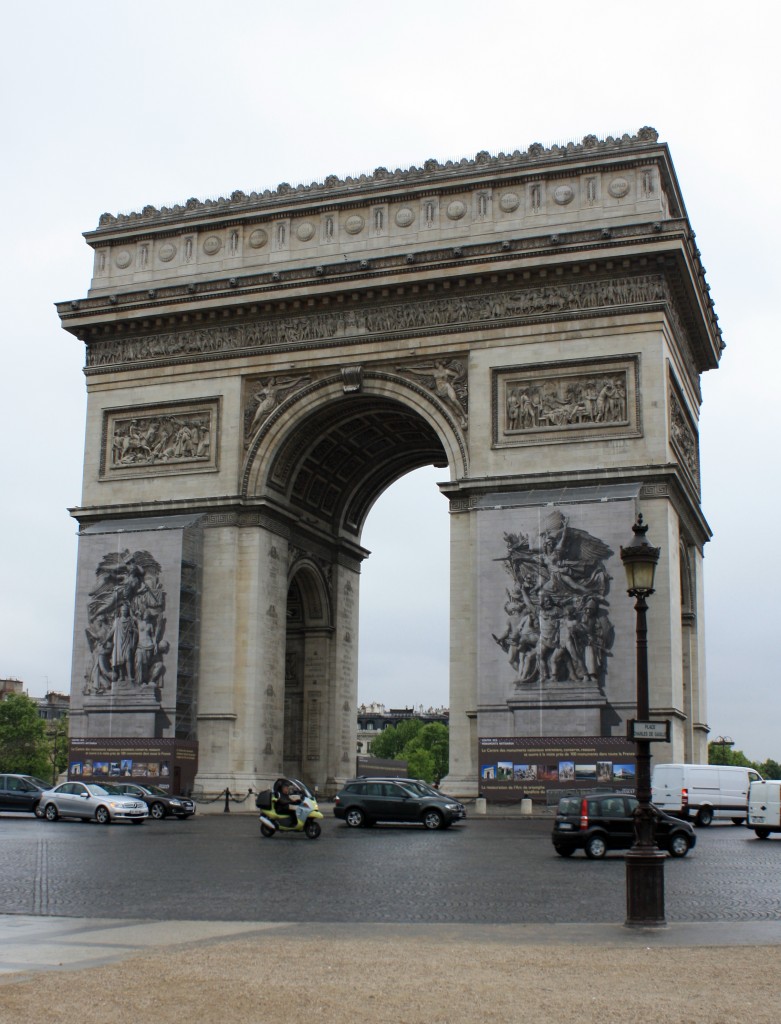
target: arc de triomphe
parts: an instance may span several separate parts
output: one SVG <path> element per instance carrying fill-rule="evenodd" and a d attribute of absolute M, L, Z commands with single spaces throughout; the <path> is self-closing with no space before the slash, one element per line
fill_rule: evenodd
<path fill-rule="evenodd" d="M 650 612 L 652 713 L 674 723 L 664 759 L 706 761 L 702 553 L 710 532 L 701 512 L 697 430 L 701 372 L 717 367 L 723 344 L 668 148 L 646 127 L 636 135 L 439 163 L 254 193 L 119 216 L 105 215 L 85 237 L 96 255 L 88 297 L 57 305 L 64 328 L 85 343 L 88 401 L 82 506 L 72 510 L 80 529 L 72 685 L 72 738 L 86 751 L 111 737 L 197 745 L 197 783 L 206 793 L 259 787 L 284 771 L 331 791 L 355 770 L 361 534 L 374 500 L 402 474 L 428 464 L 441 468 L 451 530 L 450 791 L 470 796 L 479 789 L 478 739 L 497 737 L 622 737 L 634 712 L 634 615 L 618 554 L 641 510 L 662 553 Z"/>

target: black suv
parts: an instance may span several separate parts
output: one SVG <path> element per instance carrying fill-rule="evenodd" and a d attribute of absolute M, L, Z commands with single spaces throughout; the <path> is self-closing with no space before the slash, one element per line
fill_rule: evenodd
<path fill-rule="evenodd" d="M 1 774 L 0 779 L 0 811 L 21 812 L 31 812 L 40 818 L 39 805 L 41 793 L 52 788 L 52 785 L 32 776 L 20 774 Z"/>
<path fill-rule="evenodd" d="M 609 792 L 602 792 L 579 796 L 564 797 L 559 802 L 551 840 L 557 853 L 567 858 L 581 848 L 590 859 L 602 859 L 609 850 L 631 848 L 635 839 L 633 813 L 639 802 L 634 796 Z M 696 836 L 693 827 L 688 823 L 657 810 L 656 839 L 658 846 L 674 857 L 683 857 L 695 846 Z"/>
<path fill-rule="evenodd" d="M 153 785 L 145 786 L 129 783 L 111 783 L 111 791 L 118 791 L 126 795 L 135 796 L 146 803 L 151 817 L 157 820 L 170 816 L 185 819 L 195 814 L 196 809 L 194 801 L 186 797 L 170 794 L 161 788 Z"/>
<path fill-rule="evenodd" d="M 446 828 L 462 817 L 462 805 L 451 798 L 439 794 L 423 793 L 406 785 L 403 779 L 392 780 L 360 779 L 349 780 L 334 800 L 334 814 L 351 827 L 369 826 L 377 822 L 408 823 L 422 824 L 429 830 Z"/>
<path fill-rule="evenodd" d="M 358 781 L 383 782 L 400 783 L 404 788 L 422 796 L 431 796 L 443 799 L 456 806 L 455 820 L 466 818 L 466 809 L 464 804 L 455 798 L 444 793 L 431 784 L 421 779 L 414 779 L 403 777 L 361 776 Z"/>

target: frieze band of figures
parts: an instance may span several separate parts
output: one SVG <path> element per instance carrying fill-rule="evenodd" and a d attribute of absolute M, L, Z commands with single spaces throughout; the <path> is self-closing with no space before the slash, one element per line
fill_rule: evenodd
<path fill-rule="evenodd" d="M 383 305 L 347 311 L 327 311 L 292 317 L 281 316 L 232 325 L 221 325 L 134 337 L 89 342 L 87 348 L 87 368 L 182 356 L 218 354 L 248 349 L 316 344 L 389 333 L 411 333 L 424 329 L 437 329 L 534 316 L 575 314 L 580 311 L 631 305 L 665 303 L 676 330 L 685 334 L 674 306 L 672 296 L 662 275 L 649 274 L 610 279 L 543 285 L 505 291 L 485 292 Z"/>

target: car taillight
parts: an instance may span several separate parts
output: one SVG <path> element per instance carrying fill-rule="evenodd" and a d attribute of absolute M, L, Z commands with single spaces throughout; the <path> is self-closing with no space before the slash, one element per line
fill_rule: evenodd
<path fill-rule="evenodd" d="M 688 805 L 688 789 L 683 787 L 681 794 L 681 800 L 682 808 L 686 808 Z"/>
<path fill-rule="evenodd" d="M 580 820 L 580 829 L 583 830 L 587 829 L 589 824 L 588 813 L 588 804 L 586 799 L 583 799 L 581 803 Z"/>
<path fill-rule="evenodd" d="M 334 804 L 337 805 L 340 803 L 340 799 L 339 796 L 335 796 L 334 800 Z"/>

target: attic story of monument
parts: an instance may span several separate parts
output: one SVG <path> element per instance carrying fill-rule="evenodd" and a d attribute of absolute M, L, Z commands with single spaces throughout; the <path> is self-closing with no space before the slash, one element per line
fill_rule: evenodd
<path fill-rule="evenodd" d="M 85 238 L 94 251 L 94 274 L 86 297 L 57 304 L 63 327 L 84 343 L 88 403 L 79 538 L 71 707 L 72 738 L 80 751 L 111 741 L 164 744 L 181 776 L 204 793 L 264 787 L 283 772 L 332 792 L 355 769 L 360 577 L 362 528 L 375 499 L 401 475 L 425 465 L 438 466 L 450 514 L 450 792 L 475 796 L 483 772 L 516 775 L 512 749 L 558 750 L 562 757 L 542 766 L 538 800 L 571 781 L 557 763 L 578 765 L 575 753 L 629 770 L 620 743 L 635 709 L 633 617 L 618 553 L 641 509 L 662 552 L 650 616 L 654 639 L 651 714 L 672 721 L 670 742 L 656 748 L 663 760 L 706 760 L 707 729 L 702 558 L 710 532 L 701 509 L 698 433 L 701 373 L 717 367 L 724 344 L 668 148 L 649 127 L 635 134 L 468 159 L 326 181 L 116 216 L 105 214 Z M 127 768 L 141 778 L 161 770 L 151 753 Z M 501 772 L 478 753 L 505 742 Z"/>

